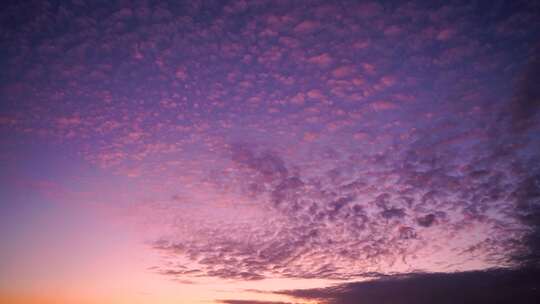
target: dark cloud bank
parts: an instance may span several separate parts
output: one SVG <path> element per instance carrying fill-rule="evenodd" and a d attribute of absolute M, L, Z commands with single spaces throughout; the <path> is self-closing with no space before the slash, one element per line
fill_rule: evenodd
<path fill-rule="evenodd" d="M 540 295 L 539 281 L 540 269 L 521 269 L 519 270 L 497 270 L 470 272 L 454 273 L 414 274 L 394 276 L 366 282 L 344 284 L 326 288 L 298 290 L 286 290 L 278 293 L 292 296 L 299 299 L 314 300 L 330 304 L 351 304 L 355 303 L 370 304 L 395 304 L 462 303 L 536 303 Z"/>

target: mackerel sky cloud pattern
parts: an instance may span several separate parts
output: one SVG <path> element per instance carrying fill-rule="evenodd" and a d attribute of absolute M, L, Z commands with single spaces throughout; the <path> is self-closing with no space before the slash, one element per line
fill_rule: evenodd
<path fill-rule="evenodd" d="M 527 236 L 536 228 L 523 218 L 538 206 L 523 208 L 523 185 L 540 188 L 538 96 L 539 4 L 534 1 L 495 1 L 491 3 L 460 1 L 75 1 L 11 2 L 0 14 L 1 96 L 2 164 L 15 161 L 19 150 L 31 141 L 53 142 L 62 152 L 92 168 L 123 180 L 134 193 L 127 202 L 110 193 L 103 205 L 140 226 L 145 243 L 162 258 L 149 270 L 188 285 L 207 278 L 219 280 L 256 281 L 277 278 L 300 279 L 354 280 L 411 272 L 456 272 L 517 265 L 514 257 L 531 249 Z M 58 188 L 53 176 L 40 178 Z M 239 299 L 221 303 L 249 303 Z"/>

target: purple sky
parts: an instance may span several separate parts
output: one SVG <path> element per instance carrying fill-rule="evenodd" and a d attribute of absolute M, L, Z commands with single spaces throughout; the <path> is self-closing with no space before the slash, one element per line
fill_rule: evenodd
<path fill-rule="evenodd" d="M 279 303 L 349 303 L 350 296 L 336 296 L 334 286 L 344 293 L 361 281 L 411 273 L 454 273 L 529 265 L 538 248 L 540 180 L 539 94 L 540 72 L 540 4 L 533 1 L 72 1 L 11 1 L 0 11 L 0 237 L 0 266 L 10 270 L 0 275 L 0 300 L 31 303 L 99 303 Z M 75 283 L 64 292 L 64 282 L 84 276 L 78 266 L 96 262 L 96 279 L 127 275 L 126 268 L 141 280 L 107 292 L 102 285 Z M 70 276 L 58 276 L 38 254 L 58 242 L 51 255 Z M 54 300 L 50 294 L 57 286 L 62 291 Z M 197 290 L 178 295 L 175 288 Z M 87 294 L 104 294 L 99 301 Z M 123 261 L 132 266 L 114 266 Z"/>

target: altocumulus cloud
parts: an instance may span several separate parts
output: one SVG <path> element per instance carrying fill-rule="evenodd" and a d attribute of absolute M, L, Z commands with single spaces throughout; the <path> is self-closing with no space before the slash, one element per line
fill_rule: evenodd
<path fill-rule="evenodd" d="M 492 5 L 466 1 L 428 4 L 422 1 L 376 3 L 369 1 L 312 2 L 230 1 L 113 2 L 102 6 L 84 2 L 39 1 L 11 3 L 2 12 L 0 94 L 4 102 L 0 125 L 9 132 L 49 138 L 76 146 L 77 154 L 92 165 L 139 182 L 156 184 L 148 194 L 150 198 L 132 208 L 141 221 L 167 230 L 153 239 L 152 247 L 167 259 L 153 270 L 172 278 L 212 277 L 235 280 L 261 280 L 269 277 L 351 279 L 411 272 L 450 272 L 537 263 L 538 259 L 538 79 L 538 57 L 530 41 L 537 40 L 538 3 L 531 1 L 502 1 Z M 368 284 L 399 285 L 426 279 L 425 274 Z M 433 275 L 438 283 L 454 276 Z M 489 275 L 475 272 L 464 274 L 464 278 Z M 511 93 L 515 78 L 517 82 L 514 98 Z"/>

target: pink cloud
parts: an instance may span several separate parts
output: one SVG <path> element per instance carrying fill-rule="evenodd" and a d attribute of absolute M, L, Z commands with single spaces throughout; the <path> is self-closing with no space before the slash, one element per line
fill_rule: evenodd
<path fill-rule="evenodd" d="M 454 36 L 455 32 L 454 30 L 450 29 L 444 29 L 437 34 L 436 39 L 442 41 L 446 41 L 450 39 Z"/>
<path fill-rule="evenodd" d="M 368 41 L 358 41 L 353 44 L 353 48 L 358 49 L 364 49 L 370 46 L 370 42 Z"/>
<path fill-rule="evenodd" d="M 0 125 L 14 125 L 18 123 L 18 121 L 15 117 L 5 116 L 0 116 Z"/>
<path fill-rule="evenodd" d="M 229 14 L 233 14 L 240 13 L 244 11 L 248 8 L 248 4 L 247 2 L 243 0 L 238 0 L 240 1 L 235 1 L 231 3 L 224 8 L 224 11 Z"/>
<path fill-rule="evenodd" d="M 383 9 L 381 5 L 375 2 L 369 2 L 359 5 L 357 10 L 360 16 L 364 17 L 364 18 L 368 17 L 372 17 L 381 13 Z"/>
<path fill-rule="evenodd" d="M 314 21 L 307 20 L 300 23 L 294 27 L 294 31 L 298 33 L 307 33 L 312 31 L 319 27 L 319 23 Z"/>
<path fill-rule="evenodd" d="M 369 135 L 367 134 L 369 133 L 363 132 L 356 132 L 355 134 L 354 132 L 353 138 L 356 140 L 363 140 L 367 139 Z"/>
<path fill-rule="evenodd" d="M 315 64 L 325 67 L 323 66 L 328 66 L 331 62 L 332 64 L 332 58 L 329 54 L 325 53 L 322 54 L 308 58 L 307 62 Z"/>
<path fill-rule="evenodd" d="M 390 86 L 394 85 L 396 81 L 395 78 L 395 77 L 388 75 L 383 77 L 382 77 L 380 81 L 383 85 L 387 87 Z"/>
<path fill-rule="evenodd" d="M 363 62 L 362 67 L 367 73 L 373 73 L 375 70 L 375 66 L 372 64 L 368 63 L 364 63 Z"/>
<path fill-rule="evenodd" d="M 378 101 L 371 103 L 371 107 L 376 111 L 390 110 L 393 109 L 397 108 L 397 105 L 391 102 L 381 100 L 379 101 Z"/>
<path fill-rule="evenodd" d="M 285 36 L 283 36 L 279 38 L 279 42 L 285 46 L 292 49 L 297 48 L 301 45 L 300 41 L 294 38 Z"/>
<path fill-rule="evenodd" d="M 305 100 L 305 94 L 303 93 L 298 93 L 290 99 L 291 103 L 295 104 L 296 105 L 303 105 Z"/>
<path fill-rule="evenodd" d="M 351 80 L 354 85 L 357 86 L 361 86 L 365 84 L 365 80 L 359 77 L 355 78 L 354 78 Z"/>
<path fill-rule="evenodd" d="M 336 68 L 331 72 L 334 77 L 338 78 L 342 78 L 346 77 L 350 75 L 354 72 L 354 68 L 351 66 L 341 66 L 337 68 Z"/>
<path fill-rule="evenodd" d="M 321 91 L 316 89 L 313 89 L 309 91 L 308 90 L 307 95 L 308 97 L 314 99 L 324 99 L 326 97 Z"/>
<path fill-rule="evenodd" d="M 72 126 L 81 124 L 82 121 L 81 120 L 79 116 L 72 116 L 70 117 L 62 117 L 58 119 L 57 118 L 57 123 L 62 127 Z"/>
<path fill-rule="evenodd" d="M 384 30 L 384 35 L 389 36 L 394 36 L 399 34 L 403 31 L 402 30 L 399 26 L 393 25 Z"/>
<path fill-rule="evenodd" d="M 295 21 L 295 18 L 292 17 L 288 15 L 271 15 L 266 18 L 266 23 L 274 29 L 277 30 L 281 29 L 284 26 Z"/>
<path fill-rule="evenodd" d="M 320 136 L 316 133 L 312 132 L 305 132 L 303 137 L 304 141 L 311 142 L 317 140 L 319 137 Z"/>

